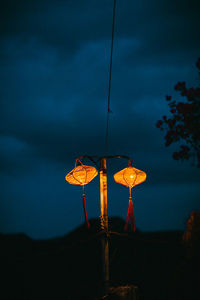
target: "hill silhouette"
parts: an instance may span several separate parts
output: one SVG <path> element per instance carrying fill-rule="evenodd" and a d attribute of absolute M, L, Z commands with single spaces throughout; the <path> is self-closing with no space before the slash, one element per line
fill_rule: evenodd
<path fill-rule="evenodd" d="M 66 235 L 61 237 L 45 240 L 34 240 L 23 234 L 0 235 L 1 255 L 1 282 L 0 299 L 23 299 L 27 300 L 52 299 L 64 300 L 77 299 L 99 299 L 101 294 L 103 281 L 102 276 L 101 247 L 101 238 L 103 234 L 100 229 L 100 221 L 92 218 L 90 231 L 83 225 Z M 185 248 L 182 241 L 183 232 L 178 231 L 145 233 L 137 231 L 133 233 L 124 234 L 124 221 L 116 216 L 110 220 L 110 274 L 112 286 L 131 284 L 137 285 L 140 295 L 139 299 L 197 299 L 194 295 L 198 292 L 200 259 L 198 255 L 188 258 Z"/>

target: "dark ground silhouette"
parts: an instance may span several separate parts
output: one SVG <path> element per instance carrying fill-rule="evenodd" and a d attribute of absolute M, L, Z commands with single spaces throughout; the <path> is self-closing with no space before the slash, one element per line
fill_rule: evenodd
<path fill-rule="evenodd" d="M 60 300 L 83 299 L 97 299 L 101 294 L 102 285 L 101 238 L 99 220 L 91 220 L 91 229 L 89 230 L 83 225 L 64 237 L 47 240 L 33 240 L 23 234 L 11 235 L 0 235 L 0 262 L 1 282 L 0 299 L 4 300 L 11 299 L 39 300 L 52 299 Z M 138 231 L 124 235 L 124 221 L 119 218 L 112 218 L 110 225 L 112 233 L 110 239 L 110 273 L 112 286 L 131 284 L 138 286 L 140 299 L 164 300 L 169 299 L 199 299 L 200 273 L 200 265 L 199 244 L 187 246 L 187 241 L 183 242 L 183 232 L 165 232 L 143 233 Z"/>

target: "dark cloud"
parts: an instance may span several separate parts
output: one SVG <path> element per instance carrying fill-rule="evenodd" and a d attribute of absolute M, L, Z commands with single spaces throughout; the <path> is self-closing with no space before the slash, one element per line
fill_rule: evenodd
<path fill-rule="evenodd" d="M 93 41 L 110 39 L 112 16 L 112 1 L 88 1 L 27 1 L 5 1 L 1 14 L 2 25 L 1 30 L 2 36 L 20 37 L 23 45 L 31 38 L 37 38 L 40 43 L 48 44 L 66 54 L 65 59 L 69 58 L 69 53 L 73 55 L 83 44 Z M 116 38 L 135 38 L 141 42 L 141 50 L 144 55 L 147 51 L 153 55 L 159 55 L 163 52 L 169 53 L 177 50 L 182 51 L 192 50 L 199 45 L 199 16 L 198 14 L 200 7 L 199 1 L 171 1 L 141 1 L 137 3 L 130 1 L 119 1 L 117 4 L 116 21 Z"/>
<path fill-rule="evenodd" d="M 14 220 L 9 227 L 6 221 L 2 225 L 2 231 L 23 230 L 37 236 L 39 229 L 34 227 L 34 218 L 44 219 L 49 224 L 52 220 L 52 214 L 56 204 L 56 194 L 59 193 L 59 205 L 72 212 L 78 202 L 78 195 L 73 205 L 63 201 L 68 193 L 70 199 L 76 196 L 70 187 L 60 181 L 74 165 L 74 158 L 85 153 L 103 155 L 105 151 L 106 110 L 113 1 L 52 1 L 4 1 L 1 16 L 2 25 L 0 31 L 0 80 L 1 114 L 0 141 L 1 173 L 4 185 L 1 207 L 7 219 L 21 220 L 19 227 Z M 186 211 L 195 207 L 198 192 L 199 171 L 185 163 L 174 162 L 171 157 L 174 147 L 164 147 L 163 134 L 155 128 L 155 123 L 163 115 L 169 113 L 165 98 L 166 93 L 177 96 L 173 89 L 177 81 L 185 80 L 191 85 L 196 84 L 197 73 L 194 66 L 199 53 L 200 46 L 199 1 L 146 1 L 137 2 L 129 1 L 117 1 L 111 96 L 111 106 L 109 140 L 110 153 L 130 155 L 136 167 L 145 170 L 148 175 L 147 184 L 138 193 L 142 203 L 138 210 L 141 217 L 140 210 L 150 194 L 149 204 L 153 202 L 160 215 L 167 209 L 166 220 L 162 222 L 161 217 L 155 220 L 153 226 L 148 225 L 154 214 L 153 209 L 145 224 L 141 223 L 141 228 L 169 228 L 170 209 L 175 205 L 177 210 L 180 206 L 179 221 L 174 221 L 174 228 L 178 228 L 186 215 Z M 62 213 L 62 221 L 55 229 L 43 229 L 43 235 L 49 236 L 68 230 L 80 222 L 77 217 L 75 221 L 64 221 L 65 215 L 58 208 L 57 221 Z M 112 174 L 127 163 L 116 161 L 109 167 Z M 31 208 L 34 212 L 29 225 L 25 225 L 24 214 Z M 43 198 L 44 204 L 38 216 L 37 210 L 39 203 L 34 207 L 34 200 Z M 117 214 L 121 211 L 119 198 L 111 213 Z M 21 201 L 20 211 L 14 201 L 15 193 Z M 92 203 L 91 215 L 98 216 L 96 206 Z M 45 210 L 50 201 L 50 221 Z M 90 191 L 98 198 L 97 186 Z M 114 185 L 113 198 L 117 197 L 116 186 Z M 48 192 L 48 186 L 54 187 Z"/>

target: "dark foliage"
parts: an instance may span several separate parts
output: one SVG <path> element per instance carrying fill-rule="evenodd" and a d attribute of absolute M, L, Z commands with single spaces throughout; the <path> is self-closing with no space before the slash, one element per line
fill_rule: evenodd
<path fill-rule="evenodd" d="M 187 88 L 185 82 L 179 82 L 175 85 L 174 89 L 179 92 L 182 97 L 184 97 L 183 102 L 173 100 L 171 96 L 167 95 L 166 100 L 169 106 L 171 114 L 171 117 L 163 116 L 161 120 L 157 121 L 156 127 L 166 132 L 165 139 L 165 145 L 168 146 L 175 142 L 185 142 L 180 147 L 178 151 L 173 153 L 173 158 L 176 160 L 187 160 L 192 159 L 196 162 L 194 164 L 200 169 L 200 86 L 196 88 Z M 200 57 L 196 63 L 200 76 Z"/>

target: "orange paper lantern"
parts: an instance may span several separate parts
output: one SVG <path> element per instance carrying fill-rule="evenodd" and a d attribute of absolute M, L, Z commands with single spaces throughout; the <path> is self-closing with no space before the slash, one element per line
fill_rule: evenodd
<path fill-rule="evenodd" d="M 98 174 L 98 172 L 95 167 L 84 165 L 82 164 L 76 167 L 70 172 L 65 176 L 66 181 L 71 184 L 77 185 L 81 185 L 83 186 L 87 184 L 93 180 Z"/>
<path fill-rule="evenodd" d="M 80 165 L 76 167 L 77 159 L 75 163 L 75 168 L 66 175 L 65 178 L 68 183 L 76 185 L 81 185 L 83 188 L 83 206 L 84 210 L 85 218 L 88 228 L 90 227 L 89 221 L 88 220 L 86 208 L 86 204 L 85 195 L 84 186 L 93 180 L 98 174 L 98 172 L 95 167 L 91 166 L 83 165 L 81 161 L 79 160 Z"/>
<path fill-rule="evenodd" d="M 135 231 L 136 227 L 135 226 L 135 220 L 134 215 L 133 204 L 132 200 L 131 191 L 132 187 L 141 183 L 145 181 L 146 179 L 146 173 L 131 166 L 125 168 L 114 175 L 114 180 L 118 183 L 123 185 L 127 187 L 129 187 L 129 204 L 126 221 L 125 228 L 126 231 L 128 227 L 129 217 L 131 221 L 131 229 Z"/>

